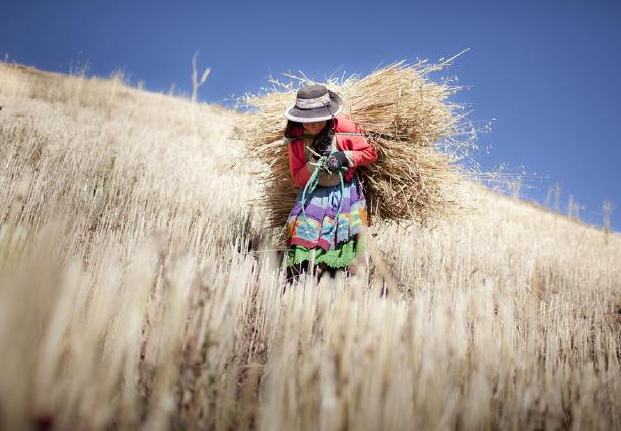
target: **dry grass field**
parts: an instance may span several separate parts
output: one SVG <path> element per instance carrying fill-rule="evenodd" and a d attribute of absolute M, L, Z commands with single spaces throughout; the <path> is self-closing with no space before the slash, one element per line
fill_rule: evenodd
<path fill-rule="evenodd" d="M 144 92 L 125 85 L 121 76 L 110 79 L 55 75 L 13 65 L 0 65 L 0 378 L 0 430 L 462 430 L 621 430 L 621 237 L 471 185 L 464 195 L 473 211 L 427 229 L 374 225 L 371 257 L 355 277 L 316 284 L 309 278 L 285 291 L 277 255 L 261 231 L 263 217 L 247 202 L 258 193 L 249 165 L 238 157 L 242 144 L 231 132 L 236 113 L 165 95 Z M 379 296 L 381 274 L 387 281 L 389 296 Z"/>

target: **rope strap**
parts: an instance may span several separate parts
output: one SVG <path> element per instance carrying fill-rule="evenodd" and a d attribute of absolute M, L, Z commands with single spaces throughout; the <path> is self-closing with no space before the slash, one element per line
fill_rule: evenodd
<path fill-rule="evenodd" d="M 319 181 L 318 176 L 321 168 L 326 169 L 329 173 L 333 173 L 326 168 L 326 159 L 337 151 L 330 153 L 327 157 L 323 156 L 318 159 L 316 166 L 310 178 L 305 185 L 302 193 L 301 204 L 303 217 L 306 218 L 305 208 L 307 193 L 312 194 L 317 188 Z M 334 223 L 328 232 L 330 234 L 337 228 L 339 218 L 342 208 L 343 203 L 344 187 L 343 171 L 347 171 L 347 167 L 342 166 L 338 171 L 340 183 L 340 196 L 338 208 Z M 283 144 L 287 144 L 295 140 L 312 138 L 315 135 L 309 135 L 305 134 L 300 136 L 291 138 L 284 138 Z M 362 133 L 340 133 L 338 132 L 333 135 L 350 136 L 366 136 Z M 322 235 L 325 228 L 322 226 Z"/>
<path fill-rule="evenodd" d="M 296 140 L 302 139 L 306 139 L 314 137 L 316 135 L 309 135 L 305 134 L 300 136 L 289 138 L 284 138 L 283 143 L 283 144 L 287 144 Z M 365 134 L 361 133 L 344 133 L 336 132 L 338 133 L 334 133 L 334 135 L 345 136 L 366 136 Z"/>
<path fill-rule="evenodd" d="M 317 187 L 319 181 L 318 178 L 319 173 L 322 168 L 331 173 L 326 167 L 326 163 L 327 157 L 321 157 L 318 162 L 310 178 L 306 184 L 302 192 L 301 204 L 303 217 L 307 218 L 305 211 L 306 199 L 307 193 L 312 194 Z M 325 233 L 331 234 L 337 227 L 343 203 L 344 189 L 343 171 L 348 169 L 345 167 L 341 167 L 338 172 L 340 183 L 340 195 L 338 209 L 333 226 L 327 230 L 322 226 L 321 234 Z M 334 153 L 333 151 L 328 157 Z"/>

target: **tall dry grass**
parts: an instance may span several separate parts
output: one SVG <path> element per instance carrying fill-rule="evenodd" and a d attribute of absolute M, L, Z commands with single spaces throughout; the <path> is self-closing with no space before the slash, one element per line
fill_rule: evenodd
<path fill-rule="evenodd" d="M 246 204 L 257 192 L 248 167 L 235 162 L 240 145 L 229 133 L 233 115 L 158 94 L 148 94 L 123 86 L 111 97 L 110 83 L 89 80 L 72 94 L 83 102 L 57 100 L 27 90 L 40 78 L 63 86 L 73 79 L 0 66 L 0 80 L 0 298 L 0 429 L 258 429 L 262 430 L 541 429 L 621 430 L 621 279 L 619 235 L 591 228 L 501 197 L 472 184 L 469 201 L 481 211 L 431 230 L 396 230 L 389 226 L 375 232 L 373 244 L 384 259 L 384 269 L 398 282 L 380 299 L 373 266 L 350 279 L 316 284 L 309 278 L 284 292 L 278 257 L 262 239 L 264 216 Z"/>

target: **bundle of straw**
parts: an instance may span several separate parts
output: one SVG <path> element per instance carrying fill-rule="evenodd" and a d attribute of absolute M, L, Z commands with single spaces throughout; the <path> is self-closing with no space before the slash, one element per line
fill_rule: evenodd
<path fill-rule="evenodd" d="M 373 164 L 358 168 L 371 218 L 379 218 L 386 221 L 427 223 L 432 219 L 455 213 L 459 205 L 451 196 L 451 192 L 462 177 L 456 162 L 472 143 L 465 133 L 471 129 L 462 105 L 447 102 L 447 98 L 460 87 L 450 85 L 450 79 L 438 84 L 428 79 L 428 73 L 442 69 L 456 57 L 436 64 L 428 64 L 426 60 L 410 65 L 400 62 L 378 70 L 363 78 L 353 76 L 339 82 L 332 78 L 323 84 L 343 97 L 345 104 L 343 115 L 358 123 L 366 133 L 368 140 L 378 149 L 378 160 Z M 261 195 L 256 201 L 266 211 L 268 227 L 281 232 L 299 190 L 291 180 L 286 144 L 282 142 L 286 121 L 282 112 L 295 101 L 296 82 L 285 84 L 272 79 L 273 88 L 260 95 L 247 95 L 240 99 L 243 106 L 252 108 L 250 113 L 241 117 L 238 130 L 246 144 L 247 156 L 258 159 L 268 166 L 260 173 Z M 301 84 L 308 85 L 315 83 L 304 76 L 286 75 Z"/>

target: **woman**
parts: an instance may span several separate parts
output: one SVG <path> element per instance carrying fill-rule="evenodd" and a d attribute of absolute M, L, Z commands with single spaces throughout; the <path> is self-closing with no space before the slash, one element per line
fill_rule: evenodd
<path fill-rule="evenodd" d="M 349 266 L 362 249 L 363 245 L 359 237 L 361 225 L 367 223 L 366 202 L 356 172 L 357 167 L 377 161 L 376 149 L 366 140 L 361 129 L 351 121 L 339 116 L 343 108 L 343 102 L 340 97 L 322 85 L 311 85 L 298 90 L 295 105 L 285 111 L 284 115 L 289 120 L 285 130 L 292 180 L 301 189 L 287 220 L 287 249 L 286 256 L 288 280 L 292 281 L 302 272 L 317 269 L 319 279 L 325 270 L 334 278 L 337 268 L 348 272 Z"/>

